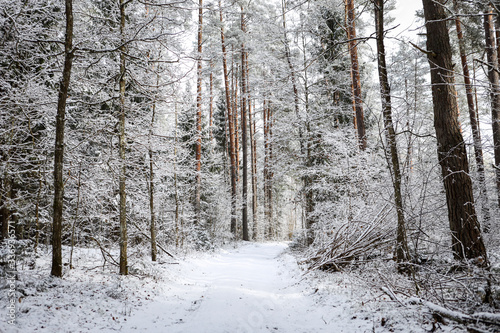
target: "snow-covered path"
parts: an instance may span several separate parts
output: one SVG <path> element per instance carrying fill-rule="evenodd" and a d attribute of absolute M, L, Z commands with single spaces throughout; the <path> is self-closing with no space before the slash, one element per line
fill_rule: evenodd
<path fill-rule="evenodd" d="M 178 275 L 173 277 L 175 283 L 165 291 L 165 295 L 141 308 L 133 310 L 120 329 L 125 332 L 129 331 L 182 333 L 199 332 L 213 333 L 260 332 L 308 332 L 372 332 L 374 327 L 371 317 L 361 318 L 346 296 L 320 301 L 314 294 L 314 289 L 301 280 L 301 273 L 292 255 L 282 253 L 286 248 L 286 244 L 272 243 L 260 244 L 250 243 L 229 251 L 225 251 L 217 256 L 189 260 L 178 267 Z"/>

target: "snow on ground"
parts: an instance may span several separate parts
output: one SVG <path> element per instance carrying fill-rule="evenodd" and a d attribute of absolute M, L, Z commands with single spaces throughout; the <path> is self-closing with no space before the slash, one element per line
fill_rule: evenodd
<path fill-rule="evenodd" d="M 6 288 L 1 289 L 0 332 L 160 332 L 177 333 L 204 332 L 208 333 L 269 332 L 299 333 L 332 332 L 427 332 L 433 328 L 432 323 L 425 320 L 426 310 L 416 305 L 402 304 L 384 299 L 380 294 L 373 293 L 367 286 L 359 285 L 347 273 L 303 275 L 294 258 L 289 252 L 285 243 L 248 243 L 213 254 L 201 254 L 175 264 L 142 263 L 131 269 L 136 275 L 121 277 L 113 271 L 102 270 L 99 251 L 79 248 L 75 262 L 86 267 L 68 271 L 63 280 L 48 277 L 49 269 L 46 262 L 46 270 L 21 271 L 17 287 L 18 297 L 16 322 L 14 326 L 6 324 L 7 312 Z M 457 328 L 450 325 L 437 328 L 437 332 L 462 332 Z"/>

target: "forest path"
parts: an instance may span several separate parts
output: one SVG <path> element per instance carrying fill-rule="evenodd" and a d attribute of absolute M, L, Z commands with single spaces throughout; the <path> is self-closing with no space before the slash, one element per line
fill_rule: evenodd
<path fill-rule="evenodd" d="M 132 331 L 180 333 L 201 332 L 209 333 L 268 332 L 308 332 L 371 332 L 374 324 L 367 318 L 362 319 L 354 313 L 360 310 L 344 295 L 329 295 L 327 300 L 314 295 L 315 289 L 302 280 L 302 274 L 293 257 L 285 252 L 287 245 L 283 243 L 247 243 L 235 249 L 227 250 L 215 256 L 193 259 L 181 263 L 173 277 L 173 284 L 168 286 L 164 296 L 141 308 L 134 310 L 122 328 L 125 332 Z"/>

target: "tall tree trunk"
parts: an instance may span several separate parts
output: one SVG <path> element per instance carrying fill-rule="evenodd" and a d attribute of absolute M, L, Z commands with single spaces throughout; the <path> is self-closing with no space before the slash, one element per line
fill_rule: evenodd
<path fill-rule="evenodd" d="M 82 163 L 80 160 L 79 165 L 78 175 L 77 190 L 77 199 L 74 218 L 72 227 L 71 236 L 71 246 L 69 262 L 69 268 L 73 270 L 73 261 L 72 261 L 74 249 L 75 241 L 75 237 L 76 225 L 78 221 L 79 213 L 80 202 L 81 192 L 81 185 Z"/>
<path fill-rule="evenodd" d="M 271 230 L 270 223 L 271 223 L 270 218 L 269 198 L 268 196 L 270 184 L 269 183 L 269 166 L 270 162 L 269 157 L 269 140 L 270 142 L 269 133 L 269 116 L 268 101 L 264 98 L 263 105 L 263 123 L 264 145 L 264 157 L 263 178 L 264 184 L 263 188 L 264 192 L 264 213 L 266 225 L 265 234 L 268 239 L 270 239 L 270 234 L 269 230 Z"/>
<path fill-rule="evenodd" d="M 235 135 L 231 97 L 231 93 L 229 85 L 229 81 L 227 65 L 227 54 L 225 42 L 225 37 L 223 23 L 223 18 L 221 1 L 219 1 L 219 5 L 221 29 L 221 43 L 223 60 L 223 72 L 225 88 L 226 104 L 229 132 L 229 143 L 230 167 L 231 189 L 231 222 L 230 229 L 232 234 L 236 236 L 236 198 L 237 194 L 236 181 L 236 160 L 235 139 Z"/>
<path fill-rule="evenodd" d="M 478 262 L 487 264 L 487 256 L 475 210 L 474 201 L 466 151 L 458 120 L 458 109 L 456 93 L 454 82 L 453 68 L 447 23 L 447 18 L 444 8 L 444 0 L 423 0 L 424 13 L 427 32 L 427 40 L 428 60 L 431 70 L 431 78 L 434 113 L 434 125 L 436 133 L 438 147 L 437 151 L 445 189 L 449 221 L 452 238 L 452 251 L 456 259 L 474 259 L 478 258 Z"/>
<path fill-rule="evenodd" d="M 250 99 L 249 100 L 248 108 L 249 122 L 251 150 L 251 166 L 252 188 L 252 240 L 256 241 L 258 237 L 258 224 L 257 213 L 258 209 L 257 194 L 257 159 L 256 150 L 255 127 L 255 122 L 252 115 L 252 103 Z M 248 77 L 248 63 L 247 65 L 247 79 Z"/>
<path fill-rule="evenodd" d="M 213 69 L 214 65 L 212 61 L 210 61 L 210 65 L 209 86 L 209 138 L 211 143 L 213 139 L 213 103 L 214 99 L 213 92 Z"/>
<path fill-rule="evenodd" d="M 182 241 L 182 237 L 183 231 L 181 227 L 182 226 L 179 220 L 180 204 L 178 189 L 177 163 L 177 148 L 179 143 L 178 138 L 178 118 L 177 101 L 175 101 L 175 134 L 174 157 L 174 180 L 175 202 L 175 231 L 176 239 L 175 241 L 177 249 Z"/>
<path fill-rule="evenodd" d="M 355 20 L 356 16 L 355 15 L 354 0 L 346 0 L 347 21 L 346 25 L 349 50 L 351 62 L 351 72 L 352 84 L 353 100 L 355 111 L 355 125 L 357 129 L 358 142 L 360 149 L 364 150 L 367 144 L 366 137 L 366 133 L 364 119 L 363 103 L 361 89 L 361 84 L 357 46 Z"/>
<path fill-rule="evenodd" d="M 273 160 L 272 149 L 272 124 L 273 120 L 271 104 L 270 100 L 264 100 L 263 110 L 264 120 L 263 118 L 264 138 L 264 150 L 265 154 L 264 165 L 264 211 L 267 222 L 267 238 L 272 240 L 275 230 L 273 223 L 273 217 L 272 210 L 273 212 L 272 199 L 272 180 L 273 176 L 272 167 Z"/>
<path fill-rule="evenodd" d="M 488 75 L 490 83 L 491 108 L 494 151 L 496 180 L 498 204 L 500 207 L 500 78 L 497 48 L 495 46 L 495 30 L 493 20 L 493 12 L 491 5 L 487 5 L 486 12 L 484 16 L 484 25 L 486 44 L 486 51 L 488 63 Z"/>
<path fill-rule="evenodd" d="M 128 241 L 127 228 L 126 203 L 126 148 L 125 125 L 125 116 L 126 110 L 125 106 L 126 74 L 126 58 L 125 35 L 125 28 L 126 16 L 125 12 L 126 0 L 120 0 L 120 34 L 122 41 L 122 45 L 120 48 L 120 67 L 119 90 L 119 104 L 120 108 L 119 119 L 119 156 L 120 160 L 119 183 L 119 198 L 120 196 L 119 207 L 120 237 L 120 248 L 119 273 L 122 275 L 128 275 L 127 250 Z"/>
<path fill-rule="evenodd" d="M 243 171 L 242 178 L 243 176 L 242 193 L 242 222 L 243 240 L 248 241 L 249 239 L 248 224 L 248 207 L 247 203 L 248 187 L 248 159 L 247 161 L 248 153 L 247 126 L 247 102 L 248 100 L 246 70 L 246 59 L 245 44 L 243 40 L 241 47 L 241 83 L 242 95 L 241 110 L 242 152 Z M 241 6 L 241 30 L 243 34 L 243 39 L 245 38 L 246 30 L 245 15 L 243 10 L 243 6 Z"/>
<path fill-rule="evenodd" d="M 248 101 L 248 114 L 249 122 L 251 158 L 251 166 L 252 188 L 252 240 L 256 241 L 258 237 L 258 207 L 257 178 L 257 144 L 255 135 L 256 129 L 256 123 L 253 117 L 252 108 L 253 103 L 250 97 L 249 71 L 248 58 L 248 52 L 245 51 L 245 63 L 247 87 Z"/>
<path fill-rule="evenodd" d="M 151 257 L 152 261 L 156 261 L 157 259 L 156 229 L 155 224 L 154 198 L 154 163 L 153 159 L 154 153 L 152 144 L 153 128 L 155 120 L 156 106 L 156 101 L 154 101 L 152 108 L 152 114 L 149 133 L 149 145 L 148 149 L 149 157 L 149 178 L 148 187 L 149 191 L 150 225 L 150 233 L 151 253 Z M 157 78 L 157 86 L 159 83 L 159 78 Z"/>
<path fill-rule="evenodd" d="M 235 157 L 236 168 L 235 170 L 236 174 L 236 178 L 237 184 L 240 180 L 240 173 L 239 175 L 240 167 L 240 148 L 239 131 L 240 127 L 238 119 L 238 79 L 237 81 L 238 73 L 238 66 L 235 66 L 234 63 L 235 56 L 234 55 L 234 49 L 232 46 L 232 62 L 231 66 L 232 80 L 232 87 L 233 105 L 231 109 L 233 113 L 232 117 L 233 121 L 233 126 L 235 141 Z"/>
<path fill-rule="evenodd" d="M 9 238 L 9 222 L 11 213 L 9 207 L 9 202 L 11 198 L 11 183 L 9 175 L 5 172 L 4 176 L 0 184 L 0 218 L 2 230 L 1 231 L 1 235 L 3 240 Z"/>
<path fill-rule="evenodd" d="M 72 0 L 65 0 L 65 7 L 66 24 L 65 35 L 65 59 L 62 77 L 59 88 L 57 109 L 56 122 L 56 134 L 54 164 L 54 190 L 53 213 L 52 238 L 52 259 L 51 276 L 62 277 L 62 232 L 64 187 L 63 176 L 64 137 L 64 130 L 65 112 L 71 75 L 72 64 L 74 56 L 73 49 L 73 13 Z"/>
<path fill-rule="evenodd" d="M 294 97 L 295 112 L 298 117 L 299 111 L 299 98 L 295 72 L 291 59 L 291 55 L 290 48 L 288 40 L 286 22 L 286 15 L 285 17 L 286 9 L 286 0 L 282 0 L 282 19 L 283 31 L 284 37 L 285 55 L 290 72 L 290 75 L 292 86 Z"/>
<path fill-rule="evenodd" d="M 202 132 L 202 37 L 203 15 L 203 0 L 199 0 L 199 6 L 198 15 L 199 19 L 198 26 L 198 35 L 197 74 L 197 105 L 196 128 L 196 179 L 195 202 L 196 223 L 201 224 L 201 154 Z"/>
<path fill-rule="evenodd" d="M 489 203 L 486 185 L 486 180 L 480 129 L 478 122 L 478 118 L 474 102 L 474 96 L 467 59 L 466 50 L 462 29 L 462 25 L 459 16 L 459 7 L 458 0 L 453 0 L 453 5 L 456 16 L 455 21 L 457 35 L 459 43 L 459 49 L 463 73 L 465 87 L 470 121 L 472 132 L 475 159 L 479 178 L 479 188 L 481 199 L 481 208 L 484 221 L 483 230 L 487 231 L 489 228 L 490 219 Z"/>
<path fill-rule="evenodd" d="M 315 177 L 309 173 L 313 165 L 312 152 L 312 137 L 310 125 L 310 105 L 309 101 L 310 97 L 308 73 L 308 64 L 306 52 L 306 39 L 304 33 L 302 33 L 303 64 L 304 72 L 303 76 L 304 84 L 304 94 L 306 118 L 305 123 L 305 136 L 299 132 L 300 146 L 301 153 L 303 156 L 305 169 L 305 173 L 302 177 L 304 189 L 304 201 L 305 199 L 303 214 L 302 214 L 305 220 L 305 236 L 306 245 L 308 246 L 312 245 L 315 239 L 315 234 L 313 228 L 316 222 L 316 218 L 313 216 L 315 208 L 314 193 L 312 187 Z"/>
<path fill-rule="evenodd" d="M 402 179 L 401 174 L 397 147 L 396 136 L 392 119 L 392 110 L 391 95 L 386 63 L 384 39 L 384 0 L 374 0 L 376 34 L 377 46 L 378 66 L 383 116 L 384 120 L 385 134 L 388 148 L 385 153 L 390 156 L 390 162 L 389 169 L 392 170 L 394 196 L 398 220 L 396 246 L 395 253 L 397 262 L 403 262 L 408 260 L 408 250 L 405 221 L 401 188 L 401 183 Z"/>

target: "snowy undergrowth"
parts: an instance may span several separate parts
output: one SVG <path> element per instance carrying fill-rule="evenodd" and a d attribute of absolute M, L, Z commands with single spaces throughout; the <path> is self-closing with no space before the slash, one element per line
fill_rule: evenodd
<path fill-rule="evenodd" d="M 365 313 L 374 323 L 374 327 L 395 332 L 467 332 L 477 330 L 477 332 L 496 332 L 498 325 L 486 325 L 482 322 L 473 323 L 450 320 L 436 313 L 433 308 L 440 307 L 466 316 L 486 313 L 494 318 L 498 324 L 500 316 L 496 308 L 483 302 L 486 286 L 485 271 L 472 265 L 453 270 L 452 262 L 443 258 L 430 260 L 427 264 L 415 265 L 413 274 L 399 274 L 396 262 L 377 257 L 376 259 L 344 266 L 341 271 L 333 272 L 311 270 L 307 273 L 312 284 L 317 286 L 317 293 L 322 298 L 328 299 L 330 295 L 342 293 L 344 287 L 351 301 L 355 301 L 361 313 Z M 491 280 L 491 290 L 493 299 L 497 302 L 500 300 L 499 275 L 498 265 L 492 261 L 492 270 L 488 273 Z M 293 254 L 302 262 L 304 253 L 294 249 Z M 304 272 L 308 270 L 309 266 L 303 265 Z"/>
<path fill-rule="evenodd" d="M 73 260 L 75 269 L 70 270 L 66 265 L 64 279 L 50 278 L 50 252 L 39 252 L 35 266 L 18 267 L 18 279 L 16 283 L 17 313 L 15 326 L 4 325 L 8 312 L 7 285 L 2 285 L 0 313 L 2 319 L 1 332 L 146 332 L 205 332 L 209 333 L 266 332 L 306 333 L 331 332 L 463 332 L 466 327 L 450 323 L 446 325 L 434 321 L 428 307 L 400 294 L 392 300 L 387 291 L 381 290 L 380 285 L 391 286 L 391 281 L 381 281 L 374 272 L 375 268 L 366 266 L 366 273 L 356 270 L 333 273 L 317 271 L 305 274 L 305 269 L 297 264 L 297 254 L 290 251 L 285 243 L 237 243 L 211 253 L 191 252 L 183 260 L 174 261 L 162 256 L 158 263 L 151 263 L 146 249 L 134 249 L 130 276 L 120 277 L 115 266 L 108 264 L 103 267 L 103 258 L 99 249 L 75 249 Z"/>
<path fill-rule="evenodd" d="M 117 275 L 117 268 L 109 263 L 105 265 L 100 250 L 91 248 L 75 248 L 73 256 L 73 264 L 75 268 L 70 270 L 66 264 L 63 279 L 50 277 L 50 263 L 51 253 L 42 249 L 37 255 L 34 267 L 18 267 L 15 285 L 16 297 L 16 312 L 15 325 L 0 325 L 0 332 L 71 332 L 94 331 L 104 328 L 119 328 L 135 310 L 164 293 L 164 287 L 170 276 L 168 263 L 153 263 L 147 258 L 135 258 L 131 271 L 135 273 L 125 277 Z M 3 323 L 7 323 L 8 286 L 2 278 L 0 315 Z M 63 248 L 63 254 L 66 263 L 69 256 L 69 248 Z"/>

